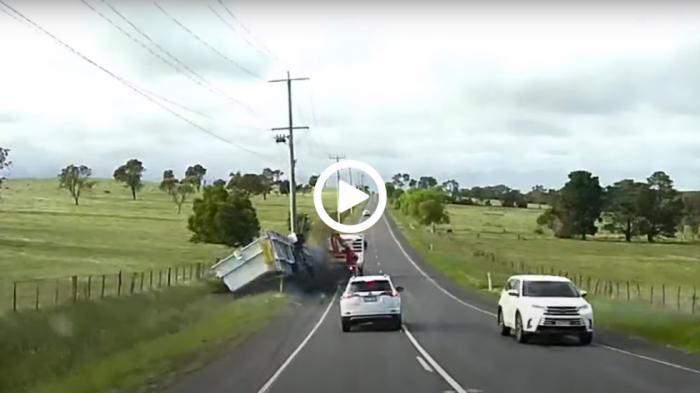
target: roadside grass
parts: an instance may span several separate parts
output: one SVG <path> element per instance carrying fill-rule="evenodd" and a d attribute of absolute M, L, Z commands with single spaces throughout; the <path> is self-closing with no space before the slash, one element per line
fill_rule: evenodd
<path fill-rule="evenodd" d="M 0 197 L 0 269 L 4 272 L 0 282 L 0 296 L 6 300 L 9 289 L 6 283 L 15 280 L 27 280 L 63 277 L 71 275 L 108 274 L 123 271 L 140 271 L 202 262 L 206 264 L 229 254 L 231 249 L 222 245 L 196 244 L 189 241 L 191 234 L 187 229 L 187 219 L 191 211 L 191 198 L 183 207 L 183 214 L 177 215 L 175 205 L 166 194 L 158 189 L 156 183 L 147 183 L 134 202 L 128 190 L 112 180 L 98 178 L 95 188 L 81 197 L 80 206 L 75 206 L 67 191 L 58 189 L 58 182 L 54 179 L 9 179 Z M 271 229 L 287 234 L 288 195 L 270 195 L 266 201 L 261 197 L 252 198 L 263 230 Z M 299 211 L 310 214 L 314 223 L 320 223 L 313 207 L 312 194 L 298 194 Z M 324 192 L 324 199 L 330 207 L 334 197 L 333 191 Z"/>
<path fill-rule="evenodd" d="M 269 293 L 233 300 L 230 295 L 214 295 L 206 285 L 199 284 L 194 286 L 173 288 L 168 290 L 119 298 L 110 298 L 98 303 L 82 302 L 72 306 L 60 307 L 39 313 L 27 312 L 7 315 L 0 319 L 0 392 L 65 392 L 78 393 L 119 391 L 140 386 L 157 384 L 164 375 L 197 367 L 221 351 L 231 347 L 259 329 L 280 313 L 286 301 L 282 296 Z"/>
<path fill-rule="evenodd" d="M 516 272 L 520 261 L 531 267 L 555 267 L 555 274 L 560 271 L 624 282 L 640 281 L 643 296 L 651 284 L 666 283 L 669 289 L 667 301 L 675 307 L 675 289 L 679 284 L 690 290 L 700 281 L 700 245 L 691 243 L 664 243 L 650 244 L 639 242 L 630 243 L 594 240 L 585 241 L 556 239 L 550 234 L 533 234 L 539 209 L 515 209 L 450 205 L 448 209 L 452 223 L 433 234 L 393 209 L 390 212 L 402 233 L 423 258 L 460 285 L 483 290 L 488 288 L 487 273 L 491 275 L 494 288 L 499 289 L 510 275 Z M 697 307 L 695 315 L 690 314 L 690 300 L 685 297 L 689 292 L 684 292 L 681 306 L 687 312 L 679 312 L 635 301 L 624 301 L 624 295 L 611 299 L 590 294 L 595 307 L 598 325 L 622 331 L 660 343 L 674 346 L 700 354 L 700 303 Z M 482 251 L 493 253 L 498 261 L 514 261 L 513 268 L 474 255 Z M 656 304 L 660 297 L 658 284 L 655 300 Z M 446 233 L 446 227 L 452 228 L 452 233 Z"/>

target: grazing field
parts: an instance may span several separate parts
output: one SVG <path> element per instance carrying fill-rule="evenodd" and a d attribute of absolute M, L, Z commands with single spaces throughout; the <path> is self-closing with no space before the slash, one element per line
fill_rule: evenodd
<path fill-rule="evenodd" d="M 200 366 L 245 339 L 276 317 L 284 308 L 287 299 L 279 294 L 269 293 L 233 300 L 229 295 L 213 294 L 208 286 L 199 284 L 126 297 L 106 299 L 102 302 L 80 302 L 74 305 L 56 308 L 40 313 L 28 312 L 6 315 L 0 324 L 0 392 L 65 392 L 80 393 L 126 391 L 145 386 L 152 388 L 161 382 L 161 378 L 174 372 L 187 371 Z"/>
<path fill-rule="evenodd" d="M 535 234 L 536 218 L 542 211 L 536 208 L 526 209 L 452 205 L 448 207 L 451 222 L 432 233 L 395 210 L 391 212 L 404 235 L 421 254 L 447 276 L 464 286 L 482 289 L 488 288 L 487 273 L 491 275 L 494 289 L 499 290 L 508 276 L 520 272 L 566 274 L 574 279 L 579 286 L 589 291 L 597 311 L 596 316 L 599 324 L 700 353 L 700 339 L 697 328 L 700 324 L 700 293 L 696 287 L 700 282 L 700 244 L 696 242 L 662 242 L 650 244 L 640 240 L 630 243 L 609 238 L 582 240 L 557 239 L 550 233 Z"/>
<path fill-rule="evenodd" d="M 131 200 L 129 190 L 110 180 L 99 180 L 94 188 L 82 197 L 79 206 L 75 206 L 67 191 L 58 189 L 58 182 L 53 179 L 11 179 L 0 194 L 0 266 L 4 274 L 0 281 L 25 280 L 93 274 L 112 273 L 119 271 L 137 271 L 197 263 L 213 263 L 216 258 L 226 255 L 232 251 L 226 246 L 193 243 L 189 241 L 191 235 L 186 226 L 191 200 L 184 205 L 182 214 L 177 214 L 175 205 L 164 192 L 160 191 L 155 183 L 147 183 L 136 201 Z M 261 196 L 253 199 L 262 229 L 272 229 L 287 233 L 288 198 L 284 195 L 271 195 L 265 202 Z M 301 194 L 298 199 L 300 212 L 306 212 L 315 218 L 311 194 Z M 334 195 L 330 193 L 323 197 L 329 202 L 333 200 Z"/>

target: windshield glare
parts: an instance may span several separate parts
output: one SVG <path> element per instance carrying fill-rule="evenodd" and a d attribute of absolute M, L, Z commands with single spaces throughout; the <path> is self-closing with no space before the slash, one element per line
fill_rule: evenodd
<path fill-rule="evenodd" d="M 578 297 L 580 296 L 577 289 L 569 282 L 545 281 L 525 281 L 523 284 L 523 296 L 530 297 Z"/>

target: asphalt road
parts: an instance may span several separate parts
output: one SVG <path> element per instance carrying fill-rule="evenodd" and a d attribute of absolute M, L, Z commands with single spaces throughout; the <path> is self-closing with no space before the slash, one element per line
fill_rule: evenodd
<path fill-rule="evenodd" d="M 498 334 L 493 314 L 493 300 L 456 287 L 426 265 L 402 240 L 401 236 L 385 217 L 368 232 L 369 247 L 366 262 L 366 273 L 384 272 L 392 275 L 396 284 L 406 287 L 402 295 L 405 329 L 399 332 L 376 329 L 370 326 L 345 333 L 341 331 L 337 298 L 314 300 L 311 305 L 300 305 L 284 322 L 271 327 L 228 356 L 174 384 L 169 393 L 219 392 L 287 393 L 370 392 L 502 392 L 617 392 L 679 392 L 700 393 L 700 373 L 697 358 L 653 346 L 640 348 L 643 354 L 622 352 L 598 343 L 587 347 L 564 342 L 545 342 L 523 345 Z"/>

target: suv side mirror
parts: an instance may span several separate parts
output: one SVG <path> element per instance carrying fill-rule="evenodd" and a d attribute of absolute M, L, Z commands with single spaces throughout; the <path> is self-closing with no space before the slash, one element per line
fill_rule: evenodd
<path fill-rule="evenodd" d="M 508 290 L 507 293 L 509 296 L 518 297 L 519 297 L 519 295 L 518 290 L 512 289 L 510 290 Z"/>
<path fill-rule="evenodd" d="M 397 292 L 402 292 L 404 291 L 404 287 L 400 286 L 396 286 L 395 288 Z"/>
<path fill-rule="evenodd" d="M 587 296 L 588 292 L 584 290 L 580 290 L 580 296 L 584 298 Z"/>

